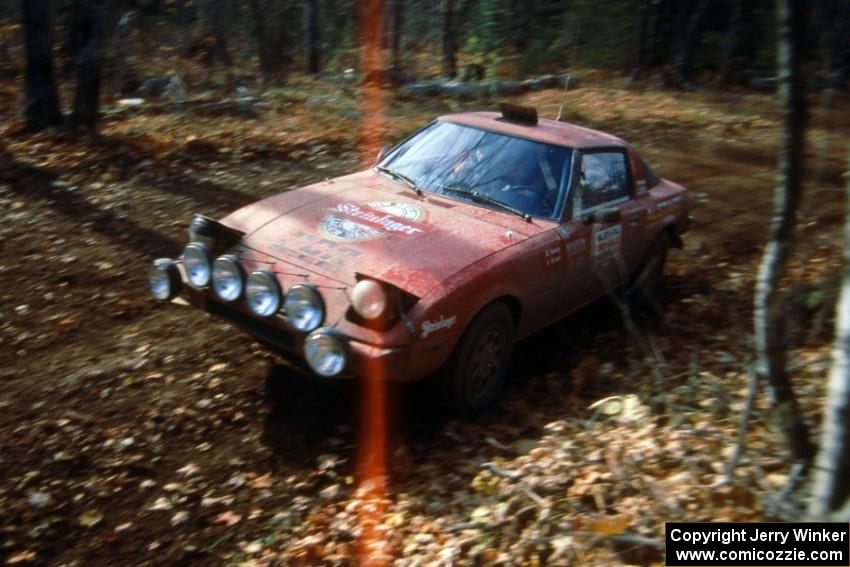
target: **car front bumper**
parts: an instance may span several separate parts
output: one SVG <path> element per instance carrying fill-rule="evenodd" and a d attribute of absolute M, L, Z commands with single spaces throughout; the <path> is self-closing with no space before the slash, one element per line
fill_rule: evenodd
<path fill-rule="evenodd" d="M 281 319 L 262 320 L 238 308 L 211 298 L 205 293 L 186 286 L 184 295 L 190 304 L 232 324 L 282 356 L 289 362 L 311 374 L 315 374 L 309 367 L 304 358 L 304 342 L 307 335 L 292 329 L 286 321 Z M 415 365 L 411 365 L 411 350 L 410 346 L 386 347 L 366 343 L 344 334 L 339 335 L 347 345 L 350 355 L 345 368 L 336 378 L 374 377 L 378 376 L 386 380 L 402 382 L 415 380 L 420 377 L 412 372 Z"/>

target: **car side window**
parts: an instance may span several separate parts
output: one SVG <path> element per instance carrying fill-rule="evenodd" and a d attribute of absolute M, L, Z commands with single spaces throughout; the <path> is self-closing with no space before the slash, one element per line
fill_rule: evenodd
<path fill-rule="evenodd" d="M 596 152 L 583 154 L 582 158 L 577 199 L 581 212 L 609 203 L 625 200 L 629 196 L 627 167 L 625 154 L 621 152 Z"/>

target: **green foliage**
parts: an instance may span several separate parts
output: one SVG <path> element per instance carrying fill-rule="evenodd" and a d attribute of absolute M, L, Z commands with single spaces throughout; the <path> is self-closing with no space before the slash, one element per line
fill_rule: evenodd
<path fill-rule="evenodd" d="M 621 65 L 633 41 L 639 10 L 638 0 L 611 0 L 604 2 L 589 0 L 537 0 L 533 2 L 520 2 L 509 0 L 484 0 L 468 18 L 465 49 L 473 59 L 477 58 L 491 70 L 497 67 L 496 58 L 509 51 L 520 53 L 519 65 L 524 73 L 545 67 L 565 68 L 575 64 L 613 67 Z"/>

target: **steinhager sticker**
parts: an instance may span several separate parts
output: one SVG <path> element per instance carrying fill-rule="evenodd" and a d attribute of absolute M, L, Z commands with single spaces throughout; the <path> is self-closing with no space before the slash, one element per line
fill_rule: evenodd
<path fill-rule="evenodd" d="M 411 237 L 426 232 L 425 226 L 417 222 L 422 216 L 422 209 L 409 203 L 381 201 L 362 205 L 354 203 L 341 203 L 332 208 L 329 213 L 320 221 L 319 230 L 325 238 L 336 241 L 367 241 L 392 235 L 403 237 Z"/>
<path fill-rule="evenodd" d="M 457 316 L 453 316 L 446 318 L 442 315 L 437 321 L 424 321 L 422 324 L 422 338 L 426 338 L 434 332 L 444 329 L 449 329 L 454 326 Z"/>

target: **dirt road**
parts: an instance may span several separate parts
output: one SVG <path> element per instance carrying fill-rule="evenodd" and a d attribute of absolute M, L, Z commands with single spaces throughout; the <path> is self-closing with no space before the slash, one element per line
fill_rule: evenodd
<path fill-rule="evenodd" d="M 303 564 L 349 562 L 359 528 L 347 507 L 356 493 L 357 384 L 315 384 L 275 367 L 275 358 L 226 324 L 191 309 L 153 304 L 146 291 L 146 265 L 155 256 L 179 255 L 192 212 L 221 215 L 241 205 L 282 190 L 356 169 L 360 160 L 341 128 L 284 136 L 262 149 L 257 140 L 269 133 L 204 137 L 203 124 L 170 122 L 165 135 L 143 116 L 110 122 L 102 139 L 83 145 L 56 136 L 10 135 L 0 151 L 0 360 L 0 555 L 9 563 L 96 565 L 234 563 L 278 553 Z M 671 260 L 670 316 L 654 331 L 656 344 L 674 364 L 688 365 L 694 351 L 729 369 L 746 354 L 746 342 L 735 345 L 735 333 L 746 333 L 753 266 L 770 217 L 779 118 L 769 96 L 658 93 L 592 84 L 573 92 L 569 109 L 576 121 L 613 130 L 641 148 L 660 173 L 689 187 L 696 197 L 695 223 L 685 251 Z M 404 555 L 410 533 L 430 534 L 420 518 L 466 520 L 475 501 L 470 484 L 482 462 L 525 452 L 523 444 L 540 436 L 545 424 L 571 416 L 586 416 L 589 401 L 637 388 L 642 358 L 612 309 L 597 306 L 519 346 L 514 383 L 498 408 L 476 423 L 448 421 L 431 411 L 437 404 L 426 387 L 394 388 L 390 479 L 399 534 L 388 538 L 396 556 Z M 833 244 L 843 212 L 840 188 L 849 113 L 843 109 L 815 115 L 812 142 L 811 161 L 814 196 L 804 218 L 805 257 L 822 266 L 835 260 Z M 394 139 L 444 109 L 398 102 L 387 110 L 401 122 Z M 555 115 L 561 94 L 547 91 L 522 100 Z M 308 122 L 324 109 L 308 108 L 295 119 Z M 413 494 L 417 503 L 401 510 L 400 503 Z M 434 551 L 423 534 L 422 553 Z"/>

